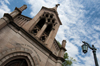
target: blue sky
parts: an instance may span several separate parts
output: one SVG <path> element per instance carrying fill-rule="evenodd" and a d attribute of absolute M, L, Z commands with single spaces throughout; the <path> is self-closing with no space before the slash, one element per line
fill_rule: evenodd
<path fill-rule="evenodd" d="M 69 55 L 70 56 L 76 59 L 78 61 L 73 63 L 73 66 L 94 66 L 94 61 L 92 52 L 89 48 L 88 53 L 84 54 L 82 53 L 81 49 L 82 41 L 86 41 L 87 42 L 91 45 L 94 44 L 94 45 L 97 49 L 98 64 L 99 62 L 100 64 L 100 0 L 0 0 L 0 17 L 2 17 L 4 13 L 9 13 L 13 11 L 15 7 L 20 7 L 24 4 L 26 4 L 28 8 L 25 10 L 24 10 L 22 14 L 31 18 L 32 18 L 38 13 L 42 6 L 44 6 L 50 8 L 54 7 L 55 5 L 55 4 L 59 3 L 60 5 L 57 10 L 60 18 L 63 25 L 61 25 L 56 36 L 56 39 L 61 43 L 64 38 L 67 41 L 66 46 L 67 51 Z"/>

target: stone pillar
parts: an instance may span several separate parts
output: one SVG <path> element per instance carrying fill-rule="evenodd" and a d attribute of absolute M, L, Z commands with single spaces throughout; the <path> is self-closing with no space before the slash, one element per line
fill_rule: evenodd
<path fill-rule="evenodd" d="M 66 44 L 66 40 L 63 40 L 62 43 L 62 47 L 65 48 Z"/>
<path fill-rule="evenodd" d="M 57 60 L 56 65 L 54 66 L 62 66 L 62 61 L 61 60 Z"/>
<path fill-rule="evenodd" d="M 49 44 L 46 46 L 49 48 L 51 48 L 52 44 L 49 43 L 50 41 L 52 43 L 52 40 L 55 40 L 50 38 L 53 36 L 54 31 L 53 27 L 50 33 L 45 42 L 45 44 Z"/>
<path fill-rule="evenodd" d="M 51 48 L 51 47 L 55 38 L 56 35 L 59 27 L 59 24 L 58 24 L 54 27 L 52 27 L 52 29 L 48 37 L 45 42 L 46 45 L 47 43 L 47 46 L 50 50 Z"/>
<path fill-rule="evenodd" d="M 23 5 L 23 6 L 18 9 L 21 11 L 21 12 L 27 8 L 27 5 Z"/>
<path fill-rule="evenodd" d="M 22 11 L 28 7 L 25 5 L 24 4 L 21 8 L 17 8 L 17 6 L 14 11 L 11 13 L 10 14 L 6 13 L 4 15 L 0 20 L 0 29 L 1 29 L 5 26 L 10 22 L 13 22 L 14 17 L 16 17 L 19 13 L 20 15 Z"/>
<path fill-rule="evenodd" d="M 66 40 L 63 40 L 62 43 L 62 45 L 60 49 L 59 56 L 58 55 L 59 59 L 57 61 L 56 66 L 62 66 L 62 62 L 64 62 L 64 52 L 66 51 L 65 47 L 66 43 Z M 62 58 L 63 61 L 61 61 Z"/>
<path fill-rule="evenodd" d="M 66 43 L 66 40 L 64 40 L 63 39 L 62 44 L 59 54 L 59 57 L 62 57 L 63 59 L 64 55 L 65 50 L 66 51 L 65 47 Z"/>
<path fill-rule="evenodd" d="M 41 29 L 37 34 L 38 35 L 36 35 L 39 39 L 40 37 L 43 33 L 47 27 L 47 23 L 45 23 Z"/>
<path fill-rule="evenodd" d="M 17 16 L 17 15 L 23 13 L 21 12 L 27 8 L 27 5 L 23 5 L 22 7 L 18 8 L 16 7 L 14 11 L 9 14 L 13 17 L 13 18 Z"/>

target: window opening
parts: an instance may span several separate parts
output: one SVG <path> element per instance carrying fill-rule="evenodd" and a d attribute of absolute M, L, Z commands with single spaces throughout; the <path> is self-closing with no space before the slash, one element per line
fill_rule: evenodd
<path fill-rule="evenodd" d="M 53 15 L 50 15 L 50 18 L 53 18 Z"/>
<path fill-rule="evenodd" d="M 50 19 L 48 19 L 48 22 L 50 22 Z"/>
<path fill-rule="evenodd" d="M 52 28 L 52 24 L 51 24 L 49 25 L 48 25 L 45 31 L 46 35 L 48 36 Z"/>
<path fill-rule="evenodd" d="M 50 14 L 46 14 L 46 17 L 50 16 L 48 15 Z"/>
<path fill-rule="evenodd" d="M 52 22 L 53 23 L 56 21 L 53 19 Z"/>
<path fill-rule="evenodd" d="M 46 21 L 45 18 L 44 18 L 40 19 L 41 20 L 37 23 L 36 27 L 37 26 L 41 29 L 45 22 Z"/>
<path fill-rule="evenodd" d="M 40 19 L 40 20 L 33 29 L 32 32 L 32 33 L 36 35 L 38 31 L 42 28 L 46 20 L 44 19 L 46 18 L 44 18 Z"/>

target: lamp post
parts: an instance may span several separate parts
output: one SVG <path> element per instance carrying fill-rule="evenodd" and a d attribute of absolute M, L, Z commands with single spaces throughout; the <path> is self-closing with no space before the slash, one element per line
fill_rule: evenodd
<path fill-rule="evenodd" d="M 88 46 L 92 51 L 94 56 L 95 66 L 99 66 L 98 63 L 96 55 L 96 50 L 97 50 L 94 46 L 93 44 L 92 47 L 86 42 L 85 41 L 81 41 L 85 44 L 82 45 L 82 50 L 84 54 L 87 53 L 88 50 Z"/>

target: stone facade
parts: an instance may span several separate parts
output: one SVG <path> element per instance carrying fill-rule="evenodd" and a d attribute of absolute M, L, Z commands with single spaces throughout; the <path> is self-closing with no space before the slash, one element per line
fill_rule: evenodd
<path fill-rule="evenodd" d="M 32 66 L 62 66 L 62 62 L 64 62 L 64 58 L 63 57 L 66 50 L 65 48 L 66 42 L 65 40 L 62 41 L 62 45 L 61 48 L 58 44 L 58 43 L 55 38 L 57 32 L 60 25 L 62 24 L 58 16 L 57 9 L 58 5 L 57 4 L 54 8 L 50 8 L 42 7 L 38 14 L 33 18 L 33 19 L 23 15 L 21 15 L 22 11 L 26 9 L 28 7 L 25 5 L 21 6 L 23 7 L 18 8 L 16 7 L 14 11 L 11 13 L 10 14 L 6 13 L 4 15 L 0 20 L 0 66 Z"/>

